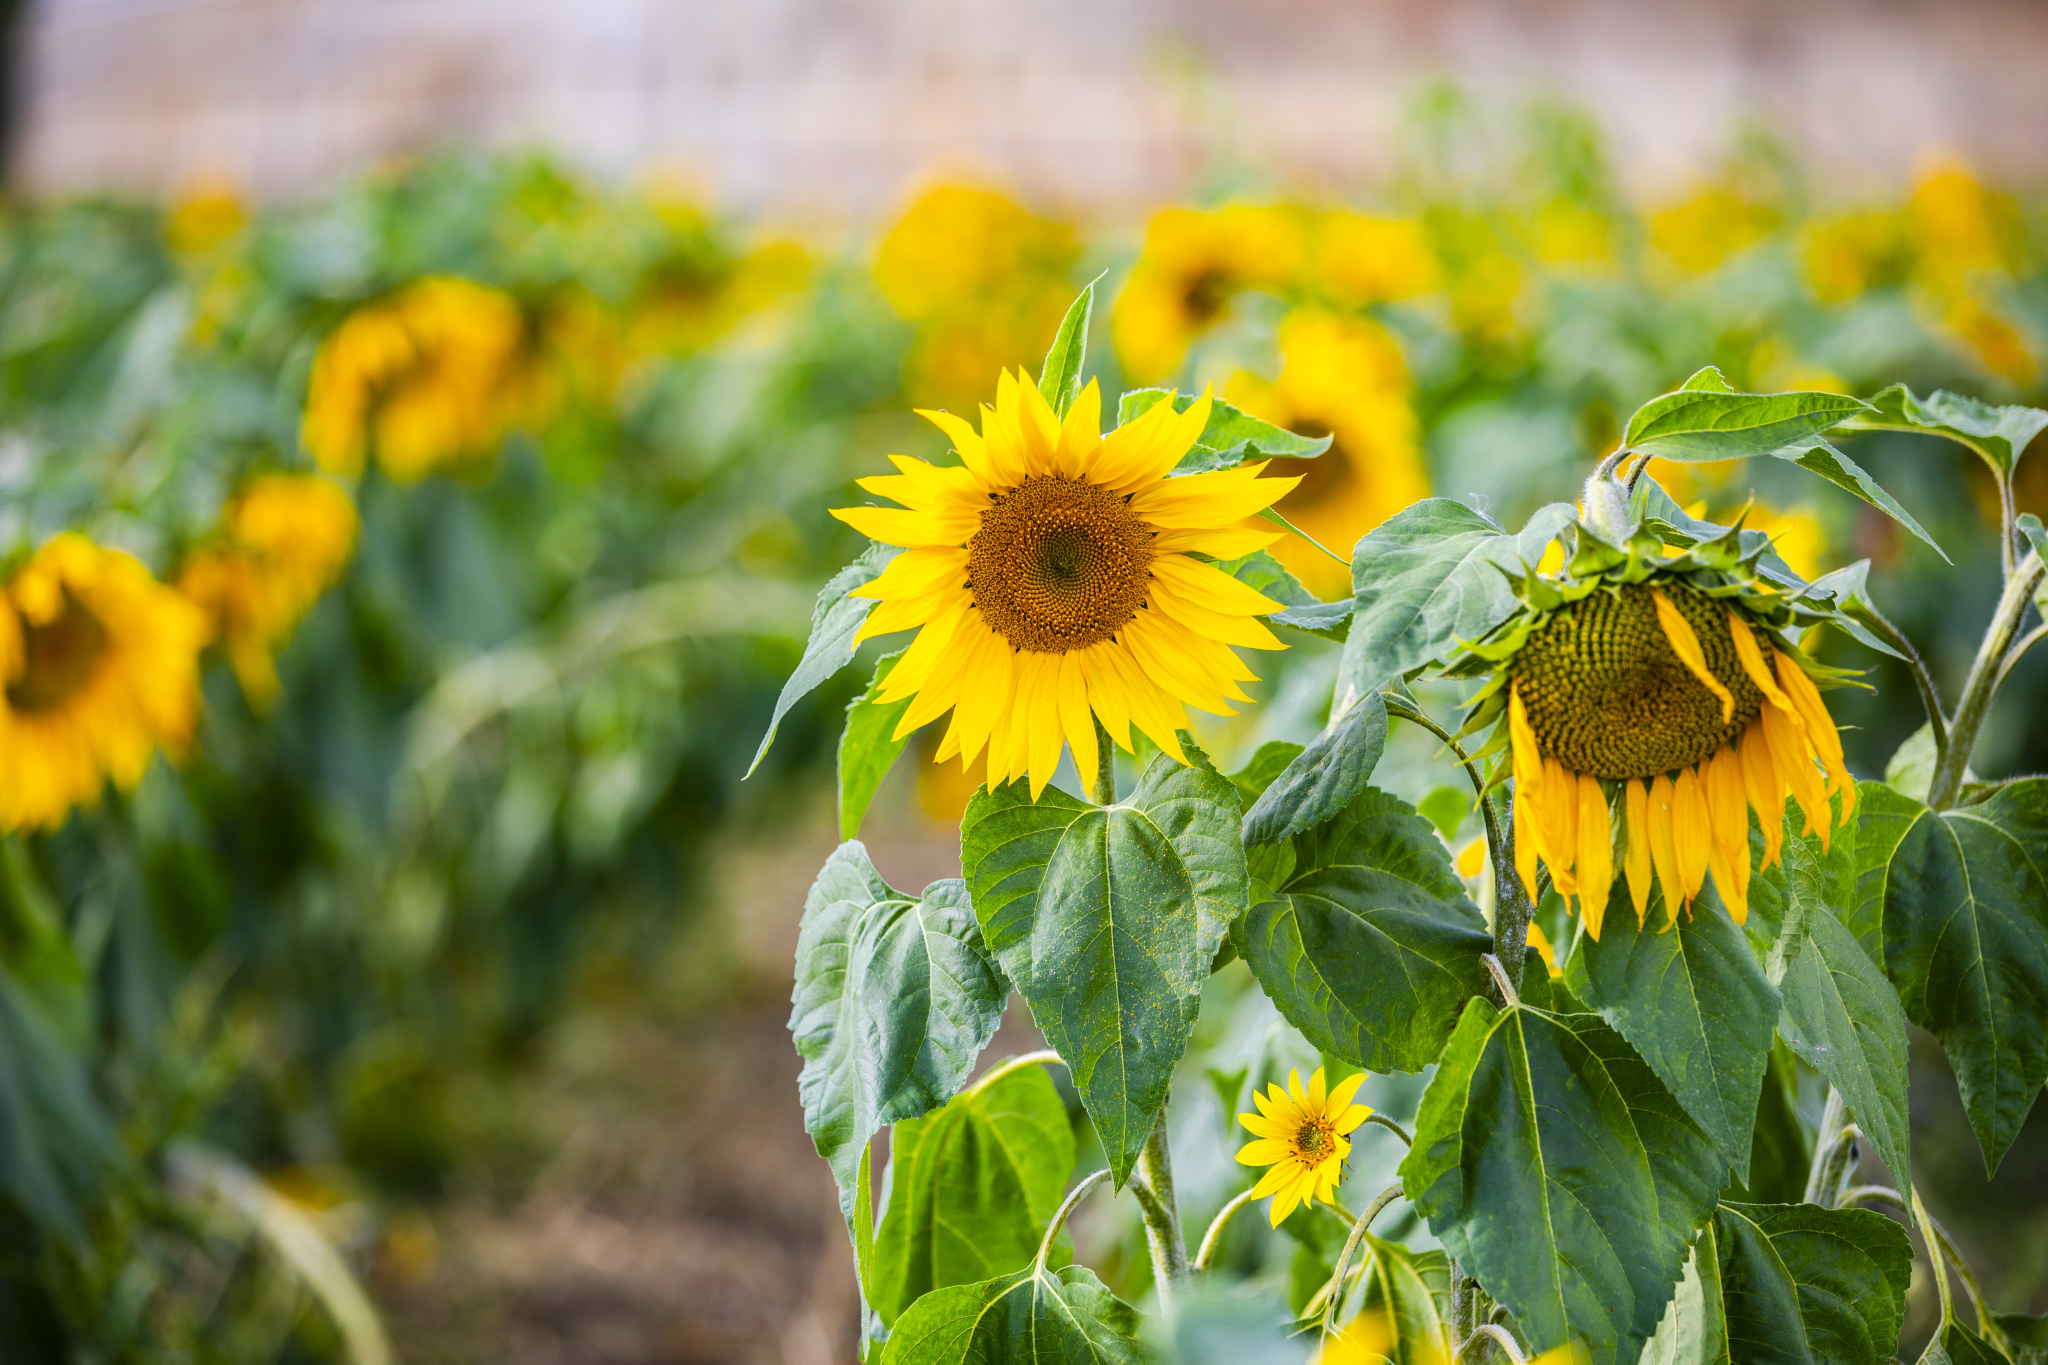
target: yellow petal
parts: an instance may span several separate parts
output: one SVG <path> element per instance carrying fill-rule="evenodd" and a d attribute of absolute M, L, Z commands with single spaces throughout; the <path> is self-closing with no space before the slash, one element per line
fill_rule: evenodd
<path fill-rule="evenodd" d="M 1568 772 L 1555 757 L 1546 757 L 1544 782 L 1536 827 L 1545 862 L 1549 865 L 1553 882 L 1560 894 L 1568 897 L 1577 893 L 1577 881 L 1572 871 L 1577 851 L 1577 814 L 1578 800 L 1576 775 Z"/>
<path fill-rule="evenodd" d="M 1730 608 L 1729 615 L 1732 637 L 1737 655 L 1746 674 L 1763 695 L 1768 703 L 1788 712 L 1794 710 L 1792 701 L 1781 688 L 1769 669 L 1749 627 L 1734 610 Z"/>
<path fill-rule="evenodd" d="M 1673 786 L 1672 813 L 1673 844 L 1684 903 L 1688 911 L 1705 878 L 1711 840 L 1705 801 L 1696 773 L 1691 767 L 1681 770 Z"/>
<path fill-rule="evenodd" d="M 1159 532 L 1152 544 L 1155 551 L 1161 554 L 1196 552 L 1224 561 L 1235 560 L 1276 543 L 1283 538 L 1285 533 L 1237 526 L 1178 528 Z"/>
<path fill-rule="evenodd" d="M 1305 1101 L 1306 1107 L 1312 1114 L 1321 1114 L 1325 1112 L 1325 1104 L 1328 1094 L 1324 1067 L 1317 1067 L 1313 1073 L 1306 1088 Z"/>
<path fill-rule="evenodd" d="M 1686 667 L 1722 704 L 1722 723 L 1727 724 L 1732 718 L 1734 710 L 1733 695 L 1708 668 L 1702 647 L 1690 624 L 1671 604 L 1660 590 L 1652 589 L 1651 594 L 1659 621 L 1676 655 Z"/>
<path fill-rule="evenodd" d="M 1740 760 L 1735 749 L 1725 746 L 1700 766 L 1713 840 L 1730 864 L 1747 861 L 1749 850 L 1749 821 Z"/>
<path fill-rule="evenodd" d="M 831 509 L 831 515 L 873 540 L 906 547 L 957 547 L 963 545 L 979 528 L 979 515 L 964 511 L 935 512 L 873 507 Z"/>
<path fill-rule="evenodd" d="M 1631 779 L 1624 786 L 1626 854 L 1625 871 L 1632 902 L 1638 916 L 1639 928 L 1646 924 L 1647 906 L 1652 886 L 1653 868 L 1649 835 L 1649 792 L 1641 779 Z"/>
<path fill-rule="evenodd" d="M 1242 1146 L 1236 1158 L 1241 1164 L 1262 1166 L 1271 1165 L 1284 1159 L 1289 1154 L 1285 1142 L 1270 1138 L 1261 1138 Z"/>
<path fill-rule="evenodd" d="M 1766 844 L 1761 866 L 1768 869 L 1777 863 L 1782 848 L 1785 794 L 1784 785 L 1776 775 L 1764 729 L 1760 721 L 1750 725 L 1738 741 L 1737 752 L 1742 771 L 1746 799 L 1755 812 Z"/>
<path fill-rule="evenodd" d="M 1668 921 L 1675 922 L 1678 911 L 1686 896 L 1678 869 L 1673 824 L 1674 785 L 1667 775 L 1659 774 L 1651 784 L 1648 800 L 1649 841 L 1654 865 Z"/>
<path fill-rule="evenodd" d="M 1361 1071 L 1340 1081 L 1329 1090 L 1326 1112 L 1334 1113 L 1342 1111 L 1351 1106 L 1355 1095 L 1366 1079 L 1368 1073 Z"/>
<path fill-rule="evenodd" d="M 1057 686 L 1060 725 L 1070 746 L 1085 791 L 1093 792 L 1099 770 L 1096 730 L 1088 699 L 1088 689 L 1080 652 L 1073 652 L 1061 657 Z"/>
<path fill-rule="evenodd" d="M 1287 1131 L 1285 1126 L 1264 1115 L 1240 1113 L 1237 1117 L 1239 1122 L 1249 1131 L 1258 1137 L 1269 1138 L 1284 1138 Z M 1255 1090 L 1254 1099 L 1260 1098 Z"/>
<path fill-rule="evenodd" d="M 1581 773 L 1578 778 L 1578 794 L 1576 876 L 1579 883 L 1580 907 L 1589 936 L 1598 940 L 1612 883 L 1612 838 L 1607 800 L 1598 779 Z"/>
<path fill-rule="evenodd" d="M 1541 787 L 1544 768 L 1539 748 L 1523 702 L 1520 697 L 1518 680 L 1510 683 L 1509 721 L 1513 771 L 1518 791 L 1533 796 Z"/>
<path fill-rule="evenodd" d="M 1537 876 L 1539 852 L 1531 818 L 1532 799 L 1526 785 L 1518 778 L 1514 785 L 1512 808 L 1515 868 L 1532 903 L 1537 900 Z"/>
<path fill-rule="evenodd" d="M 1341 1113 L 1333 1122 L 1334 1131 L 1340 1135 L 1348 1135 L 1364 1124 L 1374 1111 L 1371 1106 L 1359 1105 L 1352 1105 Z"/>
<path fill-rule="evenodd" d="M 1191 600 L 1216 612 L 1237 615 L 1265 614 L 1282 610 L 1285 605 L 1270 598 L 1218 569 L 1197 562 L 1182 555 L 1162 555 L 1152 563 L 1152 572 Z"/>

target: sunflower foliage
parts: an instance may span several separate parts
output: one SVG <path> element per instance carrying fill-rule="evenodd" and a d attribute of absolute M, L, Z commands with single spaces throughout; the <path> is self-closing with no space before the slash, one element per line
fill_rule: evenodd
<path fill-rule="evenodd" d="M 1105 435 L 1095 385 L 1083 383 L 1093 286 L 1068 311 L 1037 382 L 1006 373 L 976 426 L 935 412 L 955 459 L 862 481 L 881 503 L 835 513 L 875 542 L 820 593 L 810 643 L 775 712 L 854 661 L 863 638 L 905 636 L 849 710 L 840 751 L 842 837 L 805 902 L 792 1018 L 807 1126 L 835 1175 L 864 1293 L 864 1359 L 898 1365 L 994 1360 L 1787 1361 L 1880 1365 L 1896 1352 L 1914 1275 L 1932 1274 L 1941 1312 L 1925 1360 L 2031 1360 L 2031 1320 L 1997 1313 L 1916 1187 L 1906 1104 L 1908 1022 L 1941 1040 L 1990 1171 L 1997 1169 L 2048 1076 L 2048 778 L 1978 782 L 1967 764 L 1999 684 L 2033 642 L 2048 531 L 2011 510 L 2015 465 L 2048 414 L 1941 394 L 1739 393 L 1712 367 L 1633 413 L 1576 504 L 1546 505 L 1515 531 L 1457 500 L 1425 497 L 1386 517 L 1351 551 L 1352 596 L 1316 599 L 1268 551 L 1294 529 L 1270 505 L 1325 447 L 1205 394 L 1135 390 Z M 1946 704 L 1910 640 L 1870 601 L 1863 565 L 1806 582 L 1759 529 L 1699 520 L 1649 477 L 1649 462 L 1786 461 L 1848 492 L 1939 552 L 1925 528 L 1843 448 L 1878 429 L 1950 440 L 1976 453 L 2003 494 L 2003 591 L 1960 699 Z M 961 876 L 911 892 L 887 885 L 856 836 L 883 775 L 927 724 L 938 756 L 988 774 L 960 822 Z M 1916 670 L 1930 723 L 1912 787 L 1853 778 L 1825 694 L 1864 682 L 1809 652 L 1827 630 Z M 1254 677 L 1240 655 L 1317 641 L 1340 656 L 1322 731 L 1271 739 L 1230 773 L 1197 744 L 1184 707 L 1227 712 Z M 1373 780 L 1399 726 L 1424 734 L 1453 789 L 1415 807 Z M 1237 1157 L 1219 1202 L 1176 1195 L 1176 1160 Z M 1045 1051 L 985 1059 L 1013 993 L 1045 1039 Z M 1817 1134 L 1787 1114 L 1797 1066 L 1819 1074 L 1828 1098 Z M 1483 836 L 1454 857 L 1447 837 L 1473 811 Z M 1142 1241 L 1111 1235 L 1121 1208 L 1135 1213 Z M 1890 1183 L 1852 1179 L 1869 1153 Z"/>

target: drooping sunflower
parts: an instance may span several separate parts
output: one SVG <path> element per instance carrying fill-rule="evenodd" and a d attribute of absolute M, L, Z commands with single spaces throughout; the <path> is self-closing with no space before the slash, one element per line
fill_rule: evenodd
<path fill-rule="evenodd" d="M 1365 1079 L 1363 1071 L 1327 1088 L 1324 1070 L 1318 1067 L 1304 1088 L 1297 1069 L 1290 1071 L 1285 1092 L 1277 1083 L 1270 1086 L 1270 1096 L 1252 1092 L 1259 1114 L 1240 1113 L 1237 1120 L 1256 1137 L 1240 1150 L 1237 1159 L 1241 1164 L 1271 1167 L 1254 1188 L 1254 1197 L 1273 1196 L 1270 1212 L 1271 1225 L 1277 1227 L 1296 1206 L 1318 1200 L 1332 1204 L 1351 1147 L 1347 1135 L 1363 1124 L 1372 1113 L 1372 1107 L 1351 1102 Z"/>
<path fill-rule="evenodd" d="M 136 785 L 158 746 L 177 751 L 189 743 L 198 712 L 198 656 L 209 634 L 203 612 L 127 554 L 101 548 L 75 532 L 53 538 L 0 585 L 0 755 L 8 775 L 0 784 L 0 830 L 57 826 L 74 807 L 94 803 L 108 779 L 124 789 Z"/>
<path fill-rule="evenodd" d="M 1803 657 L 1783 633 L 1821 616 L 1757 568 L 1769 538 L 1729 526 L 1669 558 L 1657 536 L 1637 527 L 1617 548 L 1582 523 L 1575 528 L 1576 550 L 1561 573 L 1514 577 L 1522 609 L 1452 661 L 1453 676 L 1492 676 L 1474 697 L 1465 732 L 1497 727 L 1484 753 L 1508 752 L 1517 872 L 1534 898 L 1540 860 L 1597 940 L 1618 869 L 1642 923 L 1654 881 L 1671 916 L 1690 910 L 1709 872 L 1733 919 L 1745 922 L 1750 878 L 1750 810 L 1757 812 L 1767 868 L 1779 859 L 1787 794 L 1805 815 L 1804 832 L 1828 843 L 1838 795 L 1845 820 L 1856 800 L 1837 731 L 1813 679 L 1841 676 Z"/>
<path fill-rule="evenodd" d="M 882 685 L 884 702 L 916 696 L 895 733 L 900 738 L 951 710 L 952 719 L 934 758 L 971 762 L 986 749 L 990 786 L 1028 775 L 1036 800 L 1069 744 L 1082 779 L 1092 787 L 1098 770 L 1095 720 L 1126 750 L 1132 724 L 1175 759 L 1186 762 L 1175 732 L 1186 724 L 1185 705 L 1231 715 L 1230 700 L 1250 700 L 1238 684 L 1256 679 L 1231 648 L 1278 649 L 1283 646 L 1256 617 L 1283 606 L 1192 555 L 1232 560 L 1273 543 L 1279 536 L 1238 526 L 1283 496 L 1298 480 L 1259 478 L 1263 463 L 1168 478 L 1204 430 L 1212 403 L 1206 393 L 1181 413 L 1165 401 L 1105 436 L 1100 431 L 1100 395 L 1091 381 L 1062 422 L 1027 378 L 1005 372 L 993 408 L 983 406 L 981 432 L 948 412 L 922 412 L 950 437 L 963 463 L 950 468 L 892 455 L 900 474 L 860 480 L 863 488 L 903 506 L 838 509 L 833 514 L 872 539 L 905 548 L 858 596 L 879 600 L 862 628 L 861 639 L 917 628 L 919 634 Z"/>
<path fill-rule="evenodd" d="M 346 493 L 327 480 L 309 476 L 269 475 L 254 480 L 227 505 L 217 537 L 185 558 L 176 578 L 177 589 L 208 613 L 214 633 L 251 704 L 262 706 L 275 696 L 279 684 L 271 655 L 315 601 L 337 580 L 353 549 L 359 518 Z"/>
<path fill-rule="evenodd" d="M 387 299 L 358 308 L 324 342 L 314 362 L 302 430 L 304 443 L 323 470 L 353 475 L 372 451 L 387 475 L 410 482 L 444 465 L 487 455 L 528 410 L 531 386 L 527 324 L 515 300 L 499 291 L 458 278 L 430 277 L 415 281 Z"/>

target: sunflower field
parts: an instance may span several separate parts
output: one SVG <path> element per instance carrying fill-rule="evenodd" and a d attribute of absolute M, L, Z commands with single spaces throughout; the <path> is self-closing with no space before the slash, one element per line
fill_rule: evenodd
<path fill-rule="evenodd" d="M 893 222 L 793 235 L 719 212 L 667 183 L 599 187 L 539 158 L 444 155 L 288 206 L 207 188 L 173 203 L 13 202 L 0 219 L 0 1337 L 9 1362 L 508 1359 L 468 1328 L 397 1330 L 454 1201 L 552 1177 L 530 1078 L 605 1014 L 680 1032 L 794 996 L 776 1116 L 800 1141 L 847 1292 L 825 1358 L 885 1362 L 2010 1362 L 2048 1359 L 2048 822 L 2048 459 L 2048 203 L 1939 164 L 1882 201 L 1843 202 L 1760 133 L 1678 200 L 1633 203 L 1583 117 L 1551 104 L 1495 119 L 1443 91 L 1418 103 L 1387 183 L 1307 196 L 1220 172 L 1204 193 L 1141 218 L 1078 218 L 965 182 L 923 189 Z M 947 876 L 893 888 L 881 846 L 937 846 Z M 682 1360 L 797 1358 L 735 1337 L 670 1344 Z M 795 861 L 809 895 L 760 896 L 758 868 Z M 782 948 L 765 977 L 732 947 L 755 929 Z"/>

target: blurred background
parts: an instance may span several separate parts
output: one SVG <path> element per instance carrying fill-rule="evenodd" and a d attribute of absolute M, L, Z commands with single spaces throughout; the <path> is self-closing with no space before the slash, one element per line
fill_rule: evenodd
<path fill-rule="evenodd" d="M 972 408 L 1004 365 L 1036 365 L 1075 290 L 1106 271 L 1091 361 L 1105 388 L 1207 383 L 1259 416 L 1335 441 L 1282 510 L 1339 548 L 1431 491 L 1468 500 L 1509 524 L 1575 489 L 1633 406 L 1711 362 L 1741 388 L 1950 388 L 2000 402 L 2048 402 L 2047 8 L 2017 0 L 1267 2 L 443 0 L 17 0 L 2 5 L 7 196 L 0 217 L 0 548 L 3 591 L 0 836 L 0 1355 L 10 1361 L 827 1362 L 853 1358 L 857 1293 L 828 1173 L 803 1132 L 785 1016 L 802 895 L 838 834 L 833 772 L 840 717 L 866 676 L 850 669 L 793 710 L 759 772 L 741 779 L 807 631 L 813 593 L 861 544 L 829 515 L 891 451 L 943 459 L 944 443 L 909 407 Z M 1681 504 L 1765 528 L 1804 574 L 1870 558 L 1873 597 L 1917 639 L 1953 696 L 1996 596 L 1996 492 L 1967 453 L 1902 437 L 1860 437 L 1853 453 L 1930 528 L 1952 565 L 1855 501 L 1786 468 L 1658 468 Z M 1989 1182 L 1938 1049 L 1918 1038 L 1913 1101 L 1918 1175 L 2000 1308 L 2048 1311 L 2048 1122 L 2039 1114 Z M 1238 1189 L 1227 1118 L 1248 1074 L 1309 1055 L 1236 969 L 1220 975 L 1174 1109 L 1191 1217 Z M 861 831 L 883 875 L 907 890 L 957 872 L 954 821 L 980 776 L 925 763 L 915 740 Z M 1224 766 L 1322 723 L 1335 651 L 1305 635 L 1266 665 L 1261 706 L 1201 728 Z M 1920 715 L 1905 673 L 1834 637 L 1815 646 L 1873 686 L 1831 694 L 1856 772 L 1879 778 Z M 1977 756 L 1986 777 L 2048 768 L 2048 661 L 2021 666 Z M 1428 747 L 1404 732 L 1380 772 L 1463 849 L 1475 822 Z M 1149 1273 L 1132 1229 L 1105 1207 L 1076 1224 L 1083 1255 L 1135 1298 Z M 1239 1221 L 1228 1256 L 1286 1292 L 1319 1247 Z M 1345 572 L 1292 540 L 1276 551 L 1320 594 L 1347 592 Z M 2048 515 L 2048 451 L 2021 465 L 2021 508 Z M 1814 1079 L 1783 1061 L 1788 1104 L 1818 1116 Z M 1368 1097 L 1400 1116 L 1421 1084 L 1396 1076 Z M 1035 1045 L 1017 1010 L 990 1055 Z"/>

